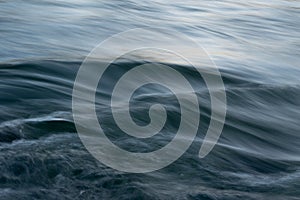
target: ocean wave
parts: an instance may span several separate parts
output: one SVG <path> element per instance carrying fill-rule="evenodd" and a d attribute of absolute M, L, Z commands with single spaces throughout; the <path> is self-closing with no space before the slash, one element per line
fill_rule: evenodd
<path fill-rule="evenodd" d="M 141 176 L 119 173 L 106 167 L 95 160 L 85 149 L 76 133 L 71 110 L 71 101 L 73 84 L 80 62 L 68 62 L 48 60 L 13 64 L 1 64 L 0 69 L 1 106 L 0 113 L 0 171 L 0 193 L 2 197 L 8 196 L 18 198 L 22 196 L 56 198 L 58 194 L 66 192 L 64 199 L 101 197 L 108 198 L 115 196 L 148 199 L 170 197 L 170 187 L 176 188 L 176 195 L 183 199 L 216 199 L 227 196 L 234 200 L 243 197 L 250 199 L 263 198 L 271 194 L 278 199 L 299 195 L 296 189 L 299 185 L 299 124 L 300 85 L 263 83 L 251 73 L 250 79 L 247 71 L 235 72 L 221 68 L 221 73 L 227 93 L 227 115 L 223 132 L 218 143 L 210 154 L 205 159 L 198 159 L 197 154 L 210 120 L 210 98 L 205 84 L 199 75 L 195 75 L 195 69 L 189 66 L 171 65 L 181 71 L 195 87 L 200 101 L 201 118 L 199 132 L 192 146 L 180 159 L 170 166 L 157 172 Z M 140 140 L 129 137 L 116 128 L 108 102 L 116 76 L 108 74 L 107 82 L 112 84 L 98 90 L 96 96 L 99 100 L 96 105 L 100 124 L 104 123 L 105 134 L 116 144 L 123 148 L 133 151 L 147 152 L 165 145 L 173 138 L 177 128 L 180 115 L 176 96 L 169 91 L 163 91 L 156 88 L 143 88 L 132 99 L 137 104 L 130 109 L 137 124 L 149 124 L 148 110 L 153 103 L 164 102 L 170 117 L 163 132 L 151 140 Z M 138 63 L 119 63 L 114 66 L 120 75 Z M 201 184 L 202 188 L 192 186 L 186 182 Z M 182 177 L 180 181 L 175 180 L 174 172 Z M 12 191 L 8 189 L 17 185 L 24 185 Z M 153 190 L 159 193 L 156 197 Z M 183 91 L 183 95 L 191 95 Z M 280 190 L 287 191 L 276 194 Z"/>

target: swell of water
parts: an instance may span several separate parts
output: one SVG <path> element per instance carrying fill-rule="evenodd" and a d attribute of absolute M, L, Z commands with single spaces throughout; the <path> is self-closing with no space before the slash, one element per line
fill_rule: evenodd
<path fill-rule="evenodd" d="M 230 1 L 175 1 L 171 3 L 164 1 L 55 1 L 0 1 L 0 8 L 0 147 L 0 199 L 193 199 L 299 199 L 300 177 L 300 148 L 299 121 L 300 117 L 299 44 L 299 3 L 295 1 L 252 1 L 241 3 Z M 75 77 L 83 58 L 95 45 L 111 34 L 144 25 L 165 27 L 183 32 L 204 46 L 220 69 L 226 89 L 228 105 L 225 126 L 219 142 L 210 154 L 202 160 L 197 157 L 210 117 L 210 99 L 205 84 L 200 83 L 197 93 L 201 101 L 201 125 L 195 141 L 188 151 L 178 160 L 170 166 L 155 172 L 144 174 L 127 174 L 110 169 L 94 159 L 85 149 L 79 139 L 73 121 L 71 108 L 72 90 Z M 133 115 L 137 123 L 145 124 L 149 121 L 147 113 L 149 105 L 163 101 L 168 104 L 169 119 L 164 133 L 151 140 L 134 140 L 121 133 L 115 125 L 109 109 L 98 104 L 99 121 L 105 124 L 107 134 L 113 142 L 124 148 L 132 151 L 147 152 L 161 147 L 171 140 L 178 125 L 178 103 L 173 94 L 163 93 L 155 87 L 147 87 L 134 97 L 137 107 L 132 109 Z M 105 98 L 110 95 L 110 83 L 115 80 L 115 74 L 138 64 L 132 61 L 119 63 L 107 78 L 107 86 L 97 93 L 97 99 Z M 173 64 L 193 83 L 198 83 L 201 77 L 197 76 L 193 67 Z"/>
<path fill-rule="evenodd" d="M 281 86 L 256 82 L 247 80 L 247 76 L 241 71 L 240 76 L 236 76 L 226 69 L 222 70 L 223 79 L 226 86 L 228 103 L 228 111 L 225 127 L 219 142 L 209 156 L 201 160 L 196 156 L 205 132 L 205 128 L 209 121 L 209 99 L 207 91 L 199 89 L 198 94 L 203 100 L 200 106 L 202 110 L 202 124 L 196 141 L 185 155 L 169 167 L 152 173 L 140 175 L 124 174 L 108 168 L 98 162 L 85 150 L 78 137 L 72 120 L 71 107 L 72 84 L 80 63 L 76 62 L 46 61 L 33 62 L 7 65 L 0 66 L 1 78 L 1 122 L 0 127 L 1 157 L 1 194 L 5 197 L 29 197 L 56 198 L 62 195 L 66 198 L 90 198 L 95 197 L 118 198 L 170 198 L 175 197 L 196 199 L 209 198 L 238 198 L 242 196 L 249 198 L 265 198 L 271 195 L 280 198 L 286 198 L 299 195 L 298 191 L 299 181 L 299 138 L 297 121 L 299 114 L 299 85 L 289 85 Z M 134 148 L 129 150 L 151 151 L 155 147 L 166 144 L 172 137 L 172 130 L 176 130 L 176 111 L 170 107 L 173 114 L 167 129 L 171 133 L 167 133 L 151 141 L 144 141 L 140 144 L 121 135 L 114 128 L 114 123 L 111 119 L 111 114 L 102 108 L 101 113 L 103 123 L 107 126 L 106 133 L 113 139 L 117 139 L 116 143 L 127 149 L 135 144 Z M 166 97 L 152 95 L 150 99 L 147 95 L 136 97 L 145 105 L 166 98 L 172 103 L 172 97 Z M 134 111 L 136 119 L 145 119 L 144 107 Z M 184 74 L 193 80 L 193 68 L 181 66 L 184 70 Z M 129 66 L 136 63 L 122 63 L 120 67 L 124 65 Z"/>

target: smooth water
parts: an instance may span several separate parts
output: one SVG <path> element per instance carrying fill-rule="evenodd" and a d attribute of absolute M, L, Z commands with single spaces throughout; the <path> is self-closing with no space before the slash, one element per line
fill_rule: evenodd
<path fill-rule="evenodd" d="M 238 2 L 234 1 L 129 1 L 63 0 L 59 1 L 15 0 L 0 1 L 0 180 L 0 199 L 243 199 L 300 199 L 300 122 L 300 50 L 300 2 L 291 0 L 255 1 Z M 166 168 L 146 174 L 130 174 L 119 172 L 105 166 L 92 157 L 84 147 L 79 139 L 73 122 L 71 105 L 73 84 L 77 71 L 85 57 L 96 45 L 111 35 L 133 28 L 146 26 L 166 28 L 184 33 L 203 46 L 221 71 L 227 94 L 227 114 L 225 126 L 219 142 L 208 156 L 202 159 L 198 159 L 198 152 L 209 121 L 209 97 L 206 90 L 199 90 L 198 94 L 201 98 L 201 127 L 194 143 L 181 158 Z M 134 116 L 139 120 L 148 122 L 147 113 L 148 105 L 165 99 L 171 111 L 166 134 L 158 136 L 157 140 L 141 141 L 133 140 L 120 134 L 111 117 L 111 113 L 104 110 L 99 110 L 100 117 L 108 129 L 107 135 L 120 146 L 135 151 L 149 151 L 164 145 L 171 140 L 173 131 L 178 128 L 177 101 L 171 96 L 158 93 L 152 88 L 148 88 L 147 95 L 140 97 L 139 109 L 134 110 Z M 107 79 L 107 87 L 98 97 L 107 95 L 111 89 L 110 81 L 114 81 L 115 75 L 138 64 L 133 61 L 117 64 Z M 199 79 L 194 70 L 188 66 L 181 66 L 182 72 L 192 83 Z M 120 48 L 127 45 L 120 43 Z"/>

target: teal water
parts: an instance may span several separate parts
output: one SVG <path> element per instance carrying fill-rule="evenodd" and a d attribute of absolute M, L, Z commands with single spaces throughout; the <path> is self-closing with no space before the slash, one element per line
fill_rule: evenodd
<path fill-rule="evenodd" d="M 282 0 L 237 2 L 233 1 L 171 1 L 67 1 L 5 0 L 0 2 L 0 168 L 0 199 L 231 199 L 300 199 L 300 137 L 299 133 L 300 105 L 300 50 L 300 27 L 299 2 Z M 210 110 L 210 102 L 207 90 L 201 88 L 205 86 L 193 68 L 175 63 L 173 68 L 180 68 L 182 72 L 191 82 L 196 83 L 200 80 L 200 88 L 197 93 L 201 98 L 201 127 L 193 144 L 181 158 L 166 168 L 146 174 L 128 174 L 106 167 L 90 155 L 79 139 L 72 119 L 72 88 L 78 68 L 87 54 L 100 42 L 113 34 L 130 29 L 144 26 L 161 27 L 184 33 L 202 45 L 219 68 L 226 88 L 228 105 L 225 126 L 219 141 L 211 153 L 203 159 L 199 159 L 197 154 L 209 122 Z M 127 150 L 138 152 L 152 151 L 166 144 L 174 137 L 173 133 L 178 127 L 178 103 L 172 94 L 165 94 L 151 86 L 140 90 L 147 95 L 137 96 L 138 103 L 132 114 L 137 121 L 148 122 L 147 110 L 151 104 L 159 102 L 167 105 L 169 117 L 164 132 L 151 140 L 135 140 L 122 133 L 115 124 L 110 109 L 97 104 L 99 120 L 105 124 L 107 135 L 114 143 Z M 139 64 L 132 61 L 117 64 L 107 73 L 106 86 L 97 95 L 98 100 L 110 95 L 117 76 Z M 117 49 L 107 49 L 112 52 Z"/>

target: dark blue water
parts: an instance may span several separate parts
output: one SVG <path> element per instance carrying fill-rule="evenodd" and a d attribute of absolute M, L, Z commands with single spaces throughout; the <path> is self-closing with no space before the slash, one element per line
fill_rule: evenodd
<path fill-rule="evenodd" d="M 277 0 L 271 1 L 249 1 L 245 2 L 225 1 L 114 1 L 77 0 L 69 1 L 5 0 L 0 2 L 0 160 L 0 199 L 253 199 L 300 199 L 300 109 L 300 39 L 300 5 L 298 1 Z M 198 95 L 202 97 L 201 105 L 202 113 L 201 127 L 195 141 L 186 153 L 178 160 L 166 168 L 146 174 L 130 174 L 117 171 L 102 164 L 90 155 L 81 142 L 74 126 L 72 115 L 72 91 L 76 73 L 86 55 L 100 42 L 113 34 L 133 28 L 145 26 L 161 27 L 182 32 L 192 38 L 203 46 L 219 68 L 226 88 L 227 96 L 227 116 L 223 132 L 218 143 L 210 154 L 202 159 L 198 159 L 199 148 L 209 122 L 209 97 L 206 90 L 199 90 Z M 101 115 L 108 129 L 107 134 L 113 139 L 117 140 L 118 132 L 111 118 L 111 113 L 102 111 Z M 140 113 L 134 114 L 137 119 L 147 118 L 145 110 L 149 103 L 159 101 L 163 98 L 153 91 L 151 98 L 141 98 L 145 106 Z M 107 78 L 108 83 L 114 79 L 114 74 L 137 65 L 133 60 L 117 65 L 111 76 Z M 190 66 L 180 66 L 182 72 L 192 82 L 200 79 Z M 168 123 L 168 130 L 176 129 L 176 111 Z M 117 143 L 123 148 L 130 148 L 134 142 L 127 139 Z M 161 137 L 159 142 L 167 143 L 172 136 Z M 177 102 L 166 96 L 168 102 L 175 107 Z M 155 140 L 150 140 L 149 149 L 156 145 Z M 108 53 L 117 49 L 107 49 Z M 106 94 L 99 93 L 98 98 Z M 144 146 L 137 143 L 135 147 Z"/>

